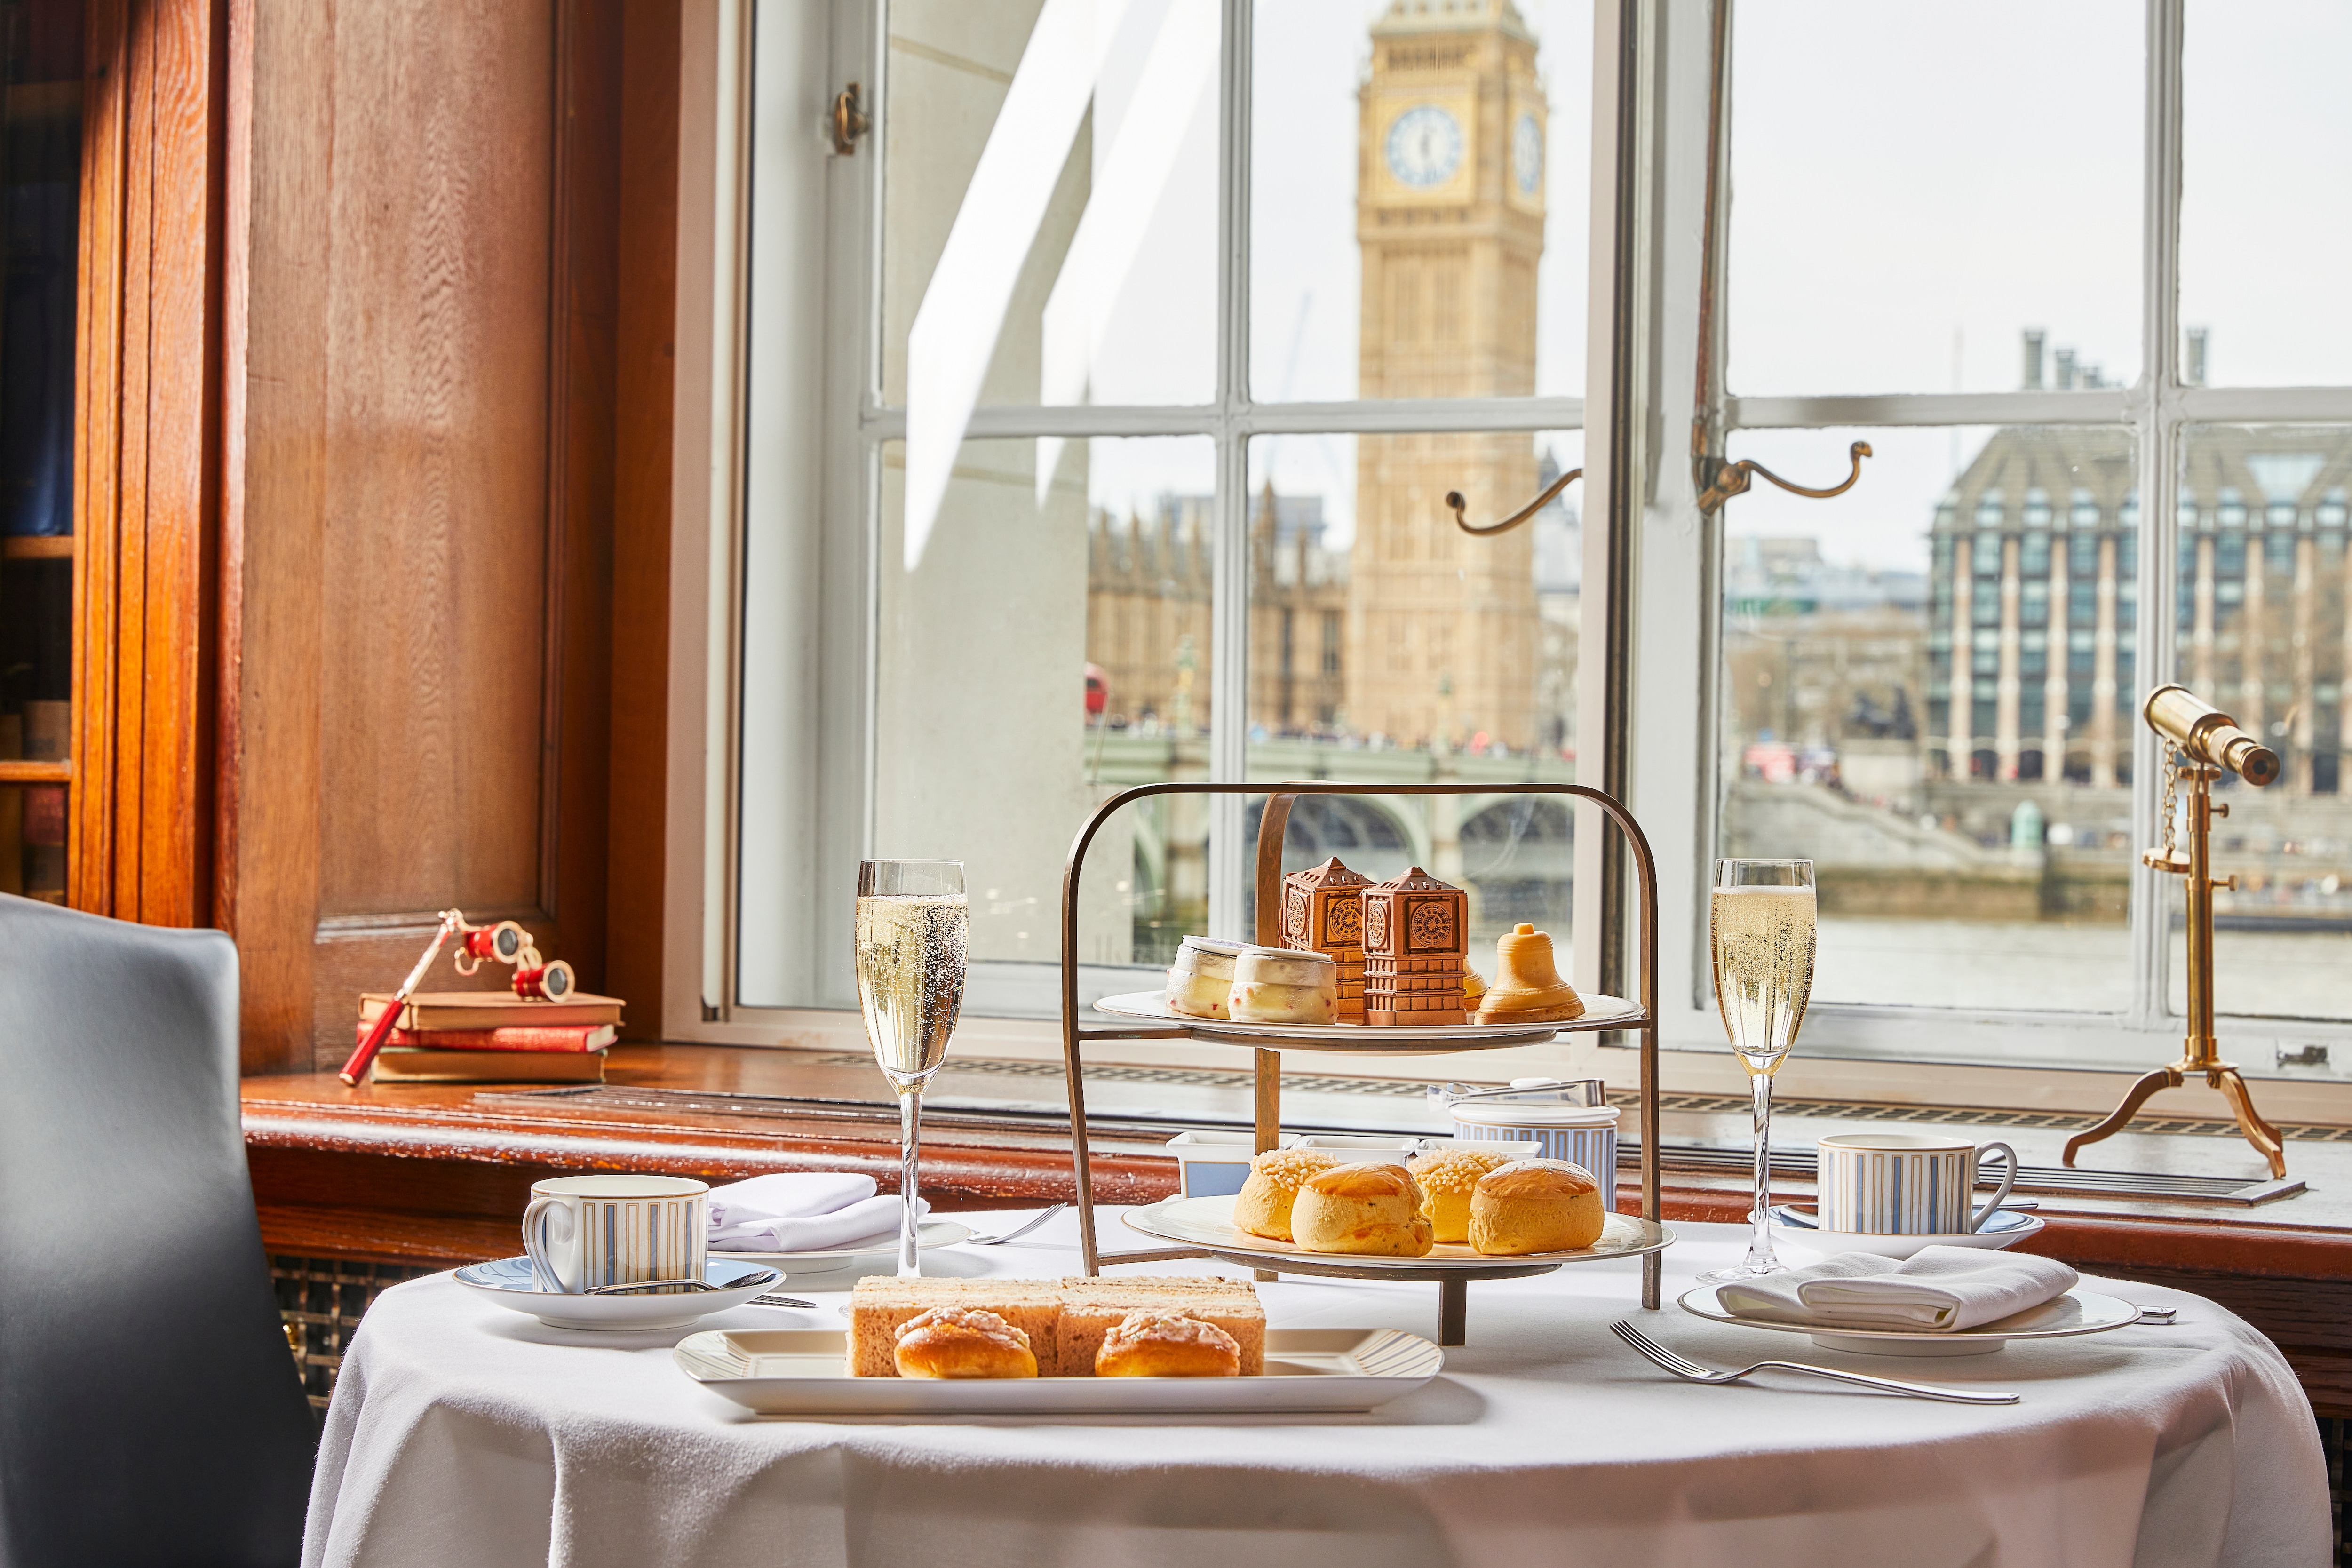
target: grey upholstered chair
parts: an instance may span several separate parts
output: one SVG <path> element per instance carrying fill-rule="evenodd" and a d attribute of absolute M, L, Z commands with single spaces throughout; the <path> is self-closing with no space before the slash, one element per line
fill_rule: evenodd
<path fill-rule="evenodd" d="M 313 1441 L 313 1425 L 272 1299 L 239 1127 L 236 952 L 222 933 L 127 925 L 0 894 L 0 1568 L 291 1564 L 298 1560 Z"/>

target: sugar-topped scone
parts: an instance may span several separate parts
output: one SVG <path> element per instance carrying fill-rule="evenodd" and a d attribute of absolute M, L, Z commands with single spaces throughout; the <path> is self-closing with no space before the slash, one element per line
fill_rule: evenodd
<path fill-rule="evenodd" d="M 1481 1255 L 1516 1255 L 1589 1247 L 1600 1238 L 1606 1218 L 1599 1181 L 1584 1168 L 1565 1161 L 1533 1159 L 1508 1163 L 1477 1179 L 1470 1206 L 1469 1243 Z"/>
<path fill-rule="evenodd" d="M 1335 1166 L 1307 1179 L 1294 1201 L 1291 1217 L 1292 1239 L 1300 1247 L 1316 1252 L 1383 1256 L 1423 1257 L 1433 1246 L 1433 1226 L 1421 1212 L 1422 1194 L 1412 1176 L 1400 1164 L 1365 1163 Z"/>
<path fill-rule="evenodd" d="M 1234 1376 L 1240 1374 L 1240 1348 L 1234 1336 L 1187 1310 L 1161 1310 L 1139 1309 L 1128 1314 L 1104 1339 L 1093 1366 L 1097 1376 Z"/>
<path fill-rule="evenodd" d="M 1408 1169 L 1423 1191 L 1422 1213 L 1431 1220 L 1434 1242 L 1460 1243 L 1467 1240 L 1473 1190 L 1480 1177 L 1510 1162 L 1511 1157 L 1501 1152 L 1458 1146 L 1434 1148 L 1417 1154 L 1409 1162 Z"/>
<path fill-rule="evenodd" d="M 1285 1241 L 1292 1240 L 1292 1206 L 1298 1190 L 1309 1177 L 1340 1164 L 1339 1157 L 1321 1149 L 1292 1148 L 1262 1152 L 1253 1158 L 1250 1173 L 1234 1203 L 1234 1222 L 1236 1227 L 1252 1235 Z"/>
<path fill-rule="evenodd" d="M 1035 1378 L 1039 1368 L 1028 1335 L 995 1313 L 979 1308 L 933 1308 L 908 1321 L 898 1331 L 893 1357 L 901 1378 Z"/>

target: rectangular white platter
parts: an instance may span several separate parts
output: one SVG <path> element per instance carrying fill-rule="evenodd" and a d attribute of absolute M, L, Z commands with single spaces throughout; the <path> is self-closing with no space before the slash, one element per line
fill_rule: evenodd
<path fill-rule="evenodd" d="M 1268 1330 L 1265 1373 L 1255 1377 L 941 1379 L 862 1378 L 847 1376 L 847 1332 L 843 1330 L 704 1331 L 674 1346 L 673 1361 L 686 1374 L 729 1399 L 761 1414 L 927 1416 L 984 1414 L 1058 1414 L 1352 1412 L 1367 1410 L 1419 1389 L 1443 1370 L 1444 1353 L 1427 1339 L 1395 1330 Z"/>

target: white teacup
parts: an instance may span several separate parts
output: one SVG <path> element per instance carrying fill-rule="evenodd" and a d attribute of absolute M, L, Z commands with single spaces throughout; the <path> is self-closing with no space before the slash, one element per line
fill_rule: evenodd
<path fill-rule="evenodd" d="M 1863 1235 L 1952 1235 L 1974 1232 L 2009 1197 L 2017 1175 L 2016 1154 L 2007 1143 L 1990 1142 L 1980 1147 L 1963 1139 L 1926 1133 L 1873 1131 L 1829 1135 L 1818 1140 L 1818 1216 L 1822 1230 Z M 1999 1190 L 1981 1208 L 1971 1208 L 1978 1165 L 1983 1155 L 1995 1152 L 2004 1158 L 2006 1170 Z"/>
<path fill-rule="evenodd" d="M 599 1286 L 660 1279 L 703 1279 L 706 1273 L 709 1184 L 698 1180 L 671 1176 L 615 1174 L 551 1178 L 535 1183 L 522 1222 L 523 1243 L 537 1289 L 576 1294 Z"/>

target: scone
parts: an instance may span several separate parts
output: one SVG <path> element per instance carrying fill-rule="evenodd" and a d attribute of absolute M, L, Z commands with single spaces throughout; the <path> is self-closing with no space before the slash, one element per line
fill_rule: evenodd
<path fill-rule="evenodd" d="M 1129 1312 L 1105 1338 L 1093 1365 L 1097 1376 L 1237 1376 L 1241 1371 L 1240 1347 L 1232 1334 L 1186 1310 L 1170 1311 L 1143 1309 Z"/>
<path fill-rule="evenodd" d="M 1496 1151 L 1454 1146 L 1433 1149 L 1415 1155 L 1407 1168 L 1423 1193 L 1421 1212 L 1431 1220 L 1434 1242 L 1459 1243 L 1467 1240 L 1473 1189 L 1483 1175 L 1510 1162 L 1510 1156 Z"/>
<path fill-rule="evenodd" d="M 1320 1253 L 1412 1257 L 1427 1256 L 1433 1246 L 1433 1226 L 1421 1212 L 1422 1194 L 1412 1176 L 1402 1165 L 1367 1163 L 1335 1166 L 1311 1177 L 1299 1190 L 1290 1213 L 1292 1238 L 1299 1247 Z"/>
<path fill-rule="evenodd" d="M 1292 1241 L 1292 1213 L 1294 1201 L 1302 1184 L 1313 1175 L 1339 1165 L 1339 1157 L 1328 1152 L 1305 1147 L 1266 1152 L 1253 1157 L 1250 1173 L 1234 1203 L 1234 1222 L 1237 1228 L 1255 1236 L 1285 1241 Z"/>
<path fill-rule="evenodd" d="M 1564 1161 L 1532 1159 L 1506 1163 L 1477 1179 L 1470 1202 L 1468 1240 L 1475 1250 L 1485 1255 L 1518 1255 L 1588 1247 L 1600 1238 L 1606 1217 L 1599 1182 L 1584 1168 Z"/>
<path fill-rule="evenodd" d="M 1039 1368 L 1027 1334 L 993 1312 L 980 1309 L 950 1307 L 930 1309 L 911 1319 L 898 1331 L 895 1352 L 898 1373 L 903 1378 L 1035 1378 Z"/>
<path fill-rule="evenodd" d="M 1335 1023 L 1339 979 L 1337 962 L 1322 952 L 1252 946 L 1243 948 L 1235 960 L 1227 1006 L 1230 1018 L 1236 1021 L 1322 1025 Z"/>

